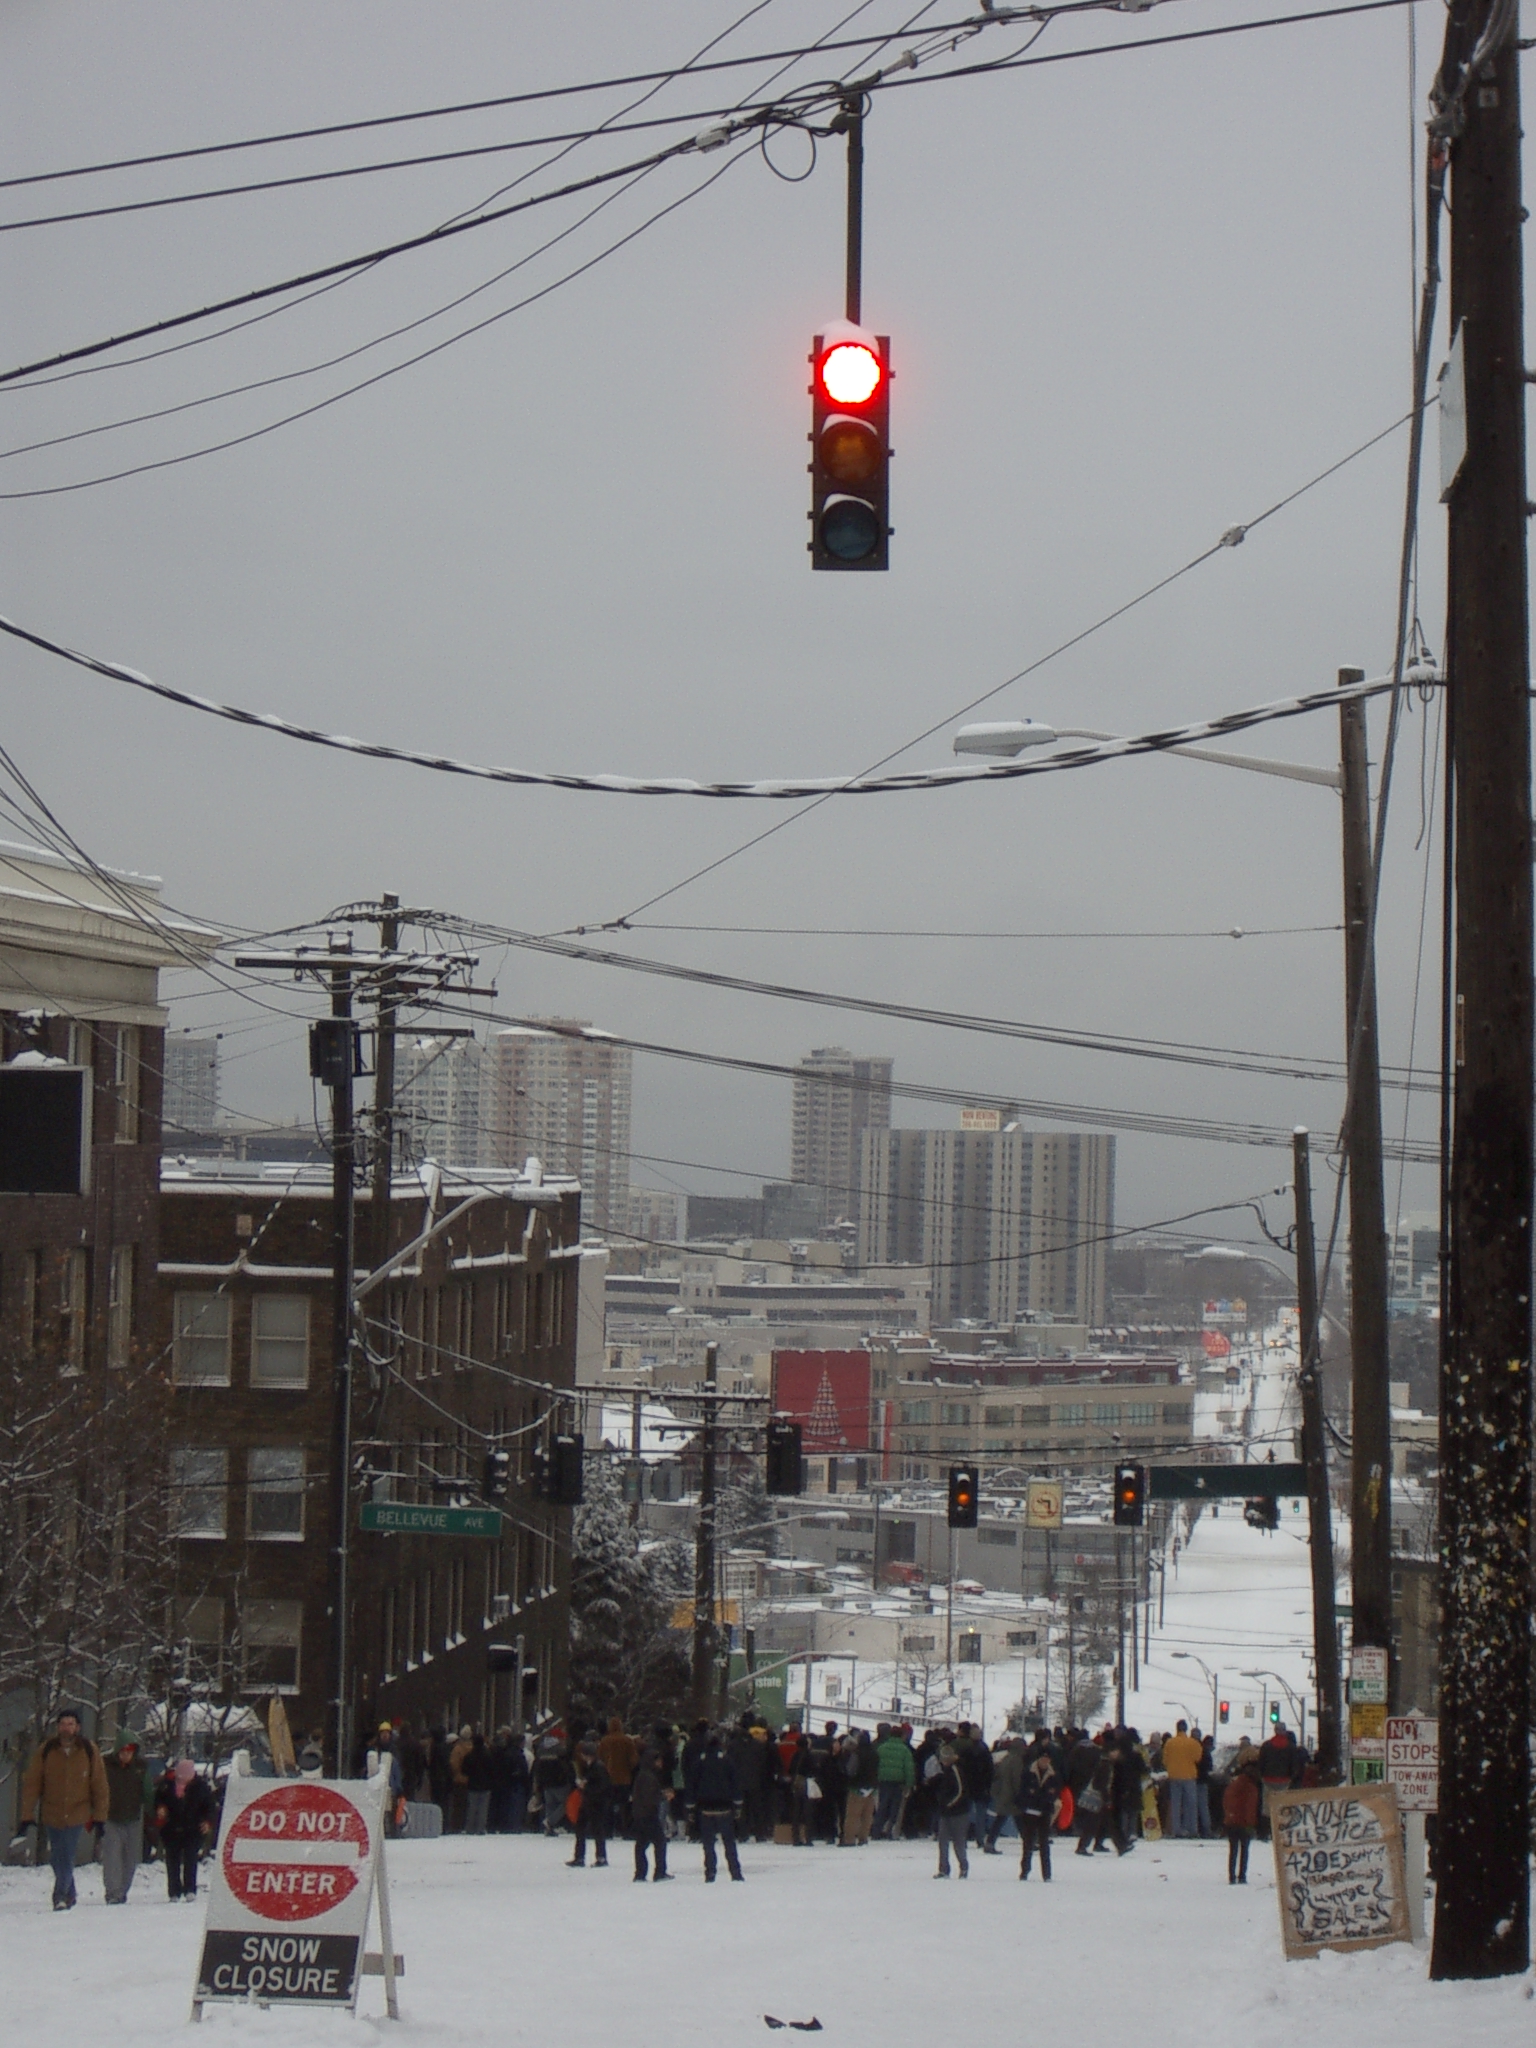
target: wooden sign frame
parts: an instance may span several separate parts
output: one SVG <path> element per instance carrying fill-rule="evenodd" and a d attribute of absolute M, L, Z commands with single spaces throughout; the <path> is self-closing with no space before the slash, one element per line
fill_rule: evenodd
<path fill-rule="evenodd" d="M 1396 1795 L 1388 1784 L 1371 1784 L 1271 1793 L 1268 1800 L 1283 1943 L 1287 1959 L 1316 1955 L 1325 1949 L 1354 1950 L 1412 1940 L 1400 1821 Z"/>

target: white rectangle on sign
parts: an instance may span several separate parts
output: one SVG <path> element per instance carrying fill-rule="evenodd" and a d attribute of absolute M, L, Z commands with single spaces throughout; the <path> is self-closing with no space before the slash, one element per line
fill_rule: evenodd
<path fill-rule="evenodd" d="M 1351 1703 L 1370 1704 L 1385 1704 L 1387 1699 L 1387 1652 L 1383 1647 L 1361 1646 L 1351 1652 L 1348 1686 L 1348 1697 Z"/>
<path fill-rule="evenodd" d="M 1431 1813 L 1438 1810 L 1439 1755 L 1438 1720 L 1420 1716 L 1400 1716 L 1387 1719 L 1385 1747 L 1385 1778 L 1394 1787 L 1401 1810 Z"/>

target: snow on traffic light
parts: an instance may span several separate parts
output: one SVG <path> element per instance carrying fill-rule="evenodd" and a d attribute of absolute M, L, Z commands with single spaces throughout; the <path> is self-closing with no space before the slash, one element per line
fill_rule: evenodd
<path fill-rule="evenodd" d="M 838 321 L 815 339 L 812 356 L 813 377 L 811 553 L 814 570 L 883 570 L 888 567 L 889 341 L 847 321 Z"/>
<path fill-rule="evenodd" d="M 979 1476 L 976 1468 L 971 1466 L 955 1466 L 948 1469 L 948 1527 L 956 1529 L 970 1529 L 977 1527 L 979 1511 Z"/>
<path fill-rule="evenodd" d="M 1115 1467 L 1112 1520 L 1115 1526 L 1128 1527 L 1139 1527 L 1143 1525 L 1146 1491 L 1146 1470 L 1138 1464 L 1123 1463 Z"/>

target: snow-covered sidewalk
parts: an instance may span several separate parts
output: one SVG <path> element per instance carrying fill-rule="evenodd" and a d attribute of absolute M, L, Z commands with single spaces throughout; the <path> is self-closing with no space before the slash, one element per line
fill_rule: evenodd
<path fill-rule="evenodd" d="M 385 2021 L 380 1981 L 365 1980 L 360 2022 L 343 2015 L 210 2007 L 204 2025 L 218 2039 L 333 2045 L 378 2036 L 383 2043 L 546 2048 L 760 2048 L 770 2036 L 763 2017 L 820 2021 L 828 2048 L 915 2048 L 915 2044 L 1053 2039 L 1090 2045 L 1146 2040 L 1162 2048 L 1207 2048 L 1214 2039 L 1253 2048 L 1431 2048 L 1476 2040 L 1480 2048 L 1530 2048 L 1533 2013 L 1530 1979 L 1472 1986 L 1429 1986 L 1424 1955 L 1406 1947 L 1288 1964 L 1282 1959 L 1272 1869 L 1260 1844 L 1247 1890 L 1227 1887 L 1224 1844 L 1143 1844 L 1127 1859 L 1060 1857 L 1054 1884 L 1018 1883 L 1016 1854 L 973 1858 L 969 1882 L 936 1883 L 928 1844 L 875 1844 L 860 1850 L 745 1847 L 746 1884 L 703 1886 L 698 1848 L 675 1844 L 671 1885 L 633 1884 L 629 1845 L 617 1844 L 610 1869 L 567 1870 L 568 1843 L 527 1836 L 390 1845 L 396 1945 L 407 1957 L 400 2026 Z M 52 1915 L 47 1871 L 0 1870 L 0 1970 L 8 2040 L 105 2039 L 115 2048 L 159 2048 L 185 2024 L 203 1912 L 167 1904 L 159 1868 L 141 1874 L 126 1909 L 106 1909 L 95 1869 L 83 1871 L 77 1911 Z"/>

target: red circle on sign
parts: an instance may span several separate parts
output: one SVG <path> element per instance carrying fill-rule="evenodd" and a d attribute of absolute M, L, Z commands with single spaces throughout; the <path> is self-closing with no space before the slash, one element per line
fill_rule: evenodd
<path fill-rule="evenodd" d="M 248 1803 L 228 1826 L 220 1855 L 224 1876 L 234 1900 L 262 1918 L 283 1922 L 307 1920 L 334 1910 L 354 1892 L 370 1856 L 368 1825 L 354 1804 L 328 1787 L 310 1782 L 280 1786 Z"/>

